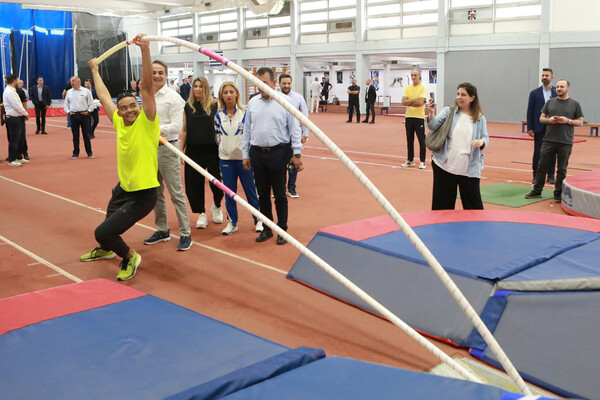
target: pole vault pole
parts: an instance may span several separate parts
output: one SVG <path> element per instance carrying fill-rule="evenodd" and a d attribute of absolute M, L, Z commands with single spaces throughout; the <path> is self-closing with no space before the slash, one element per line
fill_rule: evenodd
<path fill-rule="evenodd" d="M 141 40 L 156 41 L 165 41 L 197 51 L 221 63 L 256 85 L 274 99 L 319 138 L 328 148 L 359 181 L 392 218 L 434 271 L 485 341 L 493 352 L 504 369 L 514 382 L 521 393 L 528 395 L 532 394 L 516 369 L 474 309 L 448 274 L 437 260 L 408 224 L 383 195 L 357 166 L 343 153 L 341 149 L 324 134 L 318 127 L 278 93 L 240 66 L 209 49 L 181 39 L 147 35 Z M 355 293 L 369 304 L 374 301 L 375 309 L 397 326 L 404 330 L 404 326 L 416 333 L 415 331 L 373 299 L 341 274 L 314 255 L 315 259 L 308 257 L 315 263 L 349 289 L 356 288 Z M 264 222 L 289 242 L 299 244 L 298 248 L 304 247 L 283 230 L 277 230 L 275 224 L 268 220 L 271 224 Z M 131 42 L 125 41 L 113 47 L 97 59 L 97 64 Z M 474 376 L 461 366 L 455 370 L 465 377 L 465 371 L 470 377 Z M 430 343 L 419 335 L 419 342 L 426 346 L 423 342 Z M 451 357 L 452 363 L 447 364 L 453 367 L 459 365 Z M 448 358 L 446 354 L 434 346 L 436 350 Z M 321 260 L 328 268 L 323 265 L 315 260 Z M 478 378 L 474 378 L 476 382 L 481 382 Z M 393 321 L 397 319 L 398 323 Z"/>

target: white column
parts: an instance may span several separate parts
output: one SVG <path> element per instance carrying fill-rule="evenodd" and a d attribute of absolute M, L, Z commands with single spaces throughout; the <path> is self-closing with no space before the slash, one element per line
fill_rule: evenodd
<path fill-rule="evenodd" d="M 450 103 L 450 99 L 445 99 L 445 92 L 444 88 L 445 82 L 445 55 L 448 50 L 448 28 L 449 6 L 449 0 L 438 0 L 438 28 L 436 52 L 437 56 L 437 77 L 436 102 L 440 107 Z"/>
<path fill-rule="evenodd" d="M 539 73 L 541 74 L 542 69 L 547 67 L 552 68 L 550 65 L 550 18 L 551 0 L 541 0 L 541 14 L 539 56 Z"/>
<path fill-rule="evenodd" d="M 363 55 L 362 52 L 357 52 L 356 59 L 356 75 L 357 83 L 361 88 L 359 96 L 361 113 L 364 114 L 366 111 L 366 106 L 364 101 L 366 88 L 365 83 L 366 79 L 370 79 L 371 76 L 370 71 L 371 73 L 370 56 L 368 55 Z"/>

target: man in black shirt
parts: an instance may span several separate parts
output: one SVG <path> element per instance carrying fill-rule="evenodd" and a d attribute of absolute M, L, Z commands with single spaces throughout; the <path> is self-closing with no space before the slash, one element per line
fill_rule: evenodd
<path fill-rule="evenodd" d="M 28 153 L 28 147 L 26 139 L 26 130 L 24 125 L 23 129 L 23 133 L 21 137 L 21 140 L 19 148 L 19 154 L 21 155 L 20 159 L 22 160 L 21 163 L 27 163 L 30 159 Z M 19 78 L 18 83 L 16 90 L 22 103 L 23 103 L 23 107 L 27 110 L 27 95 L 24 89 L 24 82 Z"/>
<path fill-rule="evenodd" d="M 347 92 L 349 96 L 348 99 L 348 108 L 349 116 L 346 122 L 350 123 L 352 122 L 353 114 L 354 110 L 356 110 L 357 119 L 356 123 L 360 123 L 360 111 L 359 98 L 360 86 L 356 85 L 356 79 L 352 79 L 352 85 L 348 87 Z"/>

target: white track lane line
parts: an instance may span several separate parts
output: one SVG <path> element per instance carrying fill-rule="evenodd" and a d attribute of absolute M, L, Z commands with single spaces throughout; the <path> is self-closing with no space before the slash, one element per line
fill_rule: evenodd
<path fill-rule="evenodd" d="M 58 267 L 46 260 L 42 258 L 22 247 L 15 243 L 0 235 L 0 239 L 14 248 L 34 259 L 40 263 L 50 268 L 55 271 L 59 274 L 64 276 L 69 279 L 73 280 L 75 282 L 82 282 L 84 281 Z"/>
<path fill-rule="evenodd" d="M 252 264 L 271 271 L 286 275 L 287 271 L 282 270 L 272 266 L 256 261 L 216 248 L 200 243 L 193 241 L 192 243 L 198 246 L 218 253 L 224 255 Z M 81 203 L 47 191 L 1 176 L 0 177 L 3 179 L 10 182 L 24 187 L 64 201 L 105 215 L 105 211 Z M 155 229 L 149 226 L 137 222 L 136 225 L 144 228 L 154 233 Z M 172 234 L 173 237 L 179 239 L 179 236 Z"/>

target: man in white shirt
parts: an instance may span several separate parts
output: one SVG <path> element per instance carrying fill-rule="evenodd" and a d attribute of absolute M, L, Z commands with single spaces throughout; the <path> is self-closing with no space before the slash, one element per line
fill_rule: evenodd
<path fill-rule="evenodd" d="M 279 77 L 279 83 L 282 93 L 288 96 L 292 100 L 292 104 L 305 116 L 308 117 L 308 111 L 306 103 L 303 97 L 298 93 L 291 90 L 292 84 L 292 77 L 287 74 L 281 74 Z M 298 172 L 295 168 L 288 168 L 287 195 L 293 198 L 298 198 L 299 196 L 296 190 L 296 183 Z M 306 126 L 302 124 L 300 124 L 302 134 L 301 143 L 305 143 L 308 139 L 308 130 Z"/>
<path fill-rule="evenodd" d="M 73 76 L 70 80 L 71 88 L 66 92 L 64 103 L 64 111 L 70 117 L 73 140 L 73 151 L 71 159 L 78 159 L 80 151 L 80 144 L 79 135 L 80 127 L 83 138 L 85 149 L 89 159 L 94 158 L 92 150 L 89 131 L 91 114 L 95 107 L 91 91 L 86 88 L 81 86 L 81 81 L 79 77 Z"/>
<path fill-rule="evenodd" d="M 165 146 L 161 144 L 158 149 L 158 179 L 160 186 L 154 211 L 157 230 L 152 236 L 144 240 L 144 243 L 149 245 L 170 240 L 170 231 L 168 227 L 166 200 L 164 194 L 165 185 L 169 193 L 175 209 L 179 224 L 179 230 L 180 240 L 176 250 L 183 251 L 190 249 L 192 244 L 187 202 L 181 181 L 180 160 L 178 156 Z M 159 121 L 161 136 L 175 146 L 178 146 L 178 138 L 183 126 L 183 119 L 185 102 L 180 95 L 169 88 L 167 84 L 168 72 L 168 66 L 159 59 L 152 62 L 153 86 Z"/>
<path fill-rule="evenodd" d="M 320 96 L 320 91 L 321 93 L 322 88 L 319 82 L 318 81 L 318 77 L 315 77 L 315 79 L 311 85 L 310 89 L 311 91 L 311 112 L 315 112 L 318 113 Z"/>
<path fill-rule="evenodd" d="M 17 167 L 28 161 L 24 159 L 19 159 L 21 156 L 21 147 L 22 138 L 25 133 L 25 122 L 28 118 L 27 110 L 24 108 L 20 98 L 16 91 L 19 78 L 15 75 L 9 75 L 5 77 L 6 87 L 3 94 L 3 102 L 6 114 L 6 125 L 9 143 L 9 155 L 8 159 L 10 167 Z"/>

